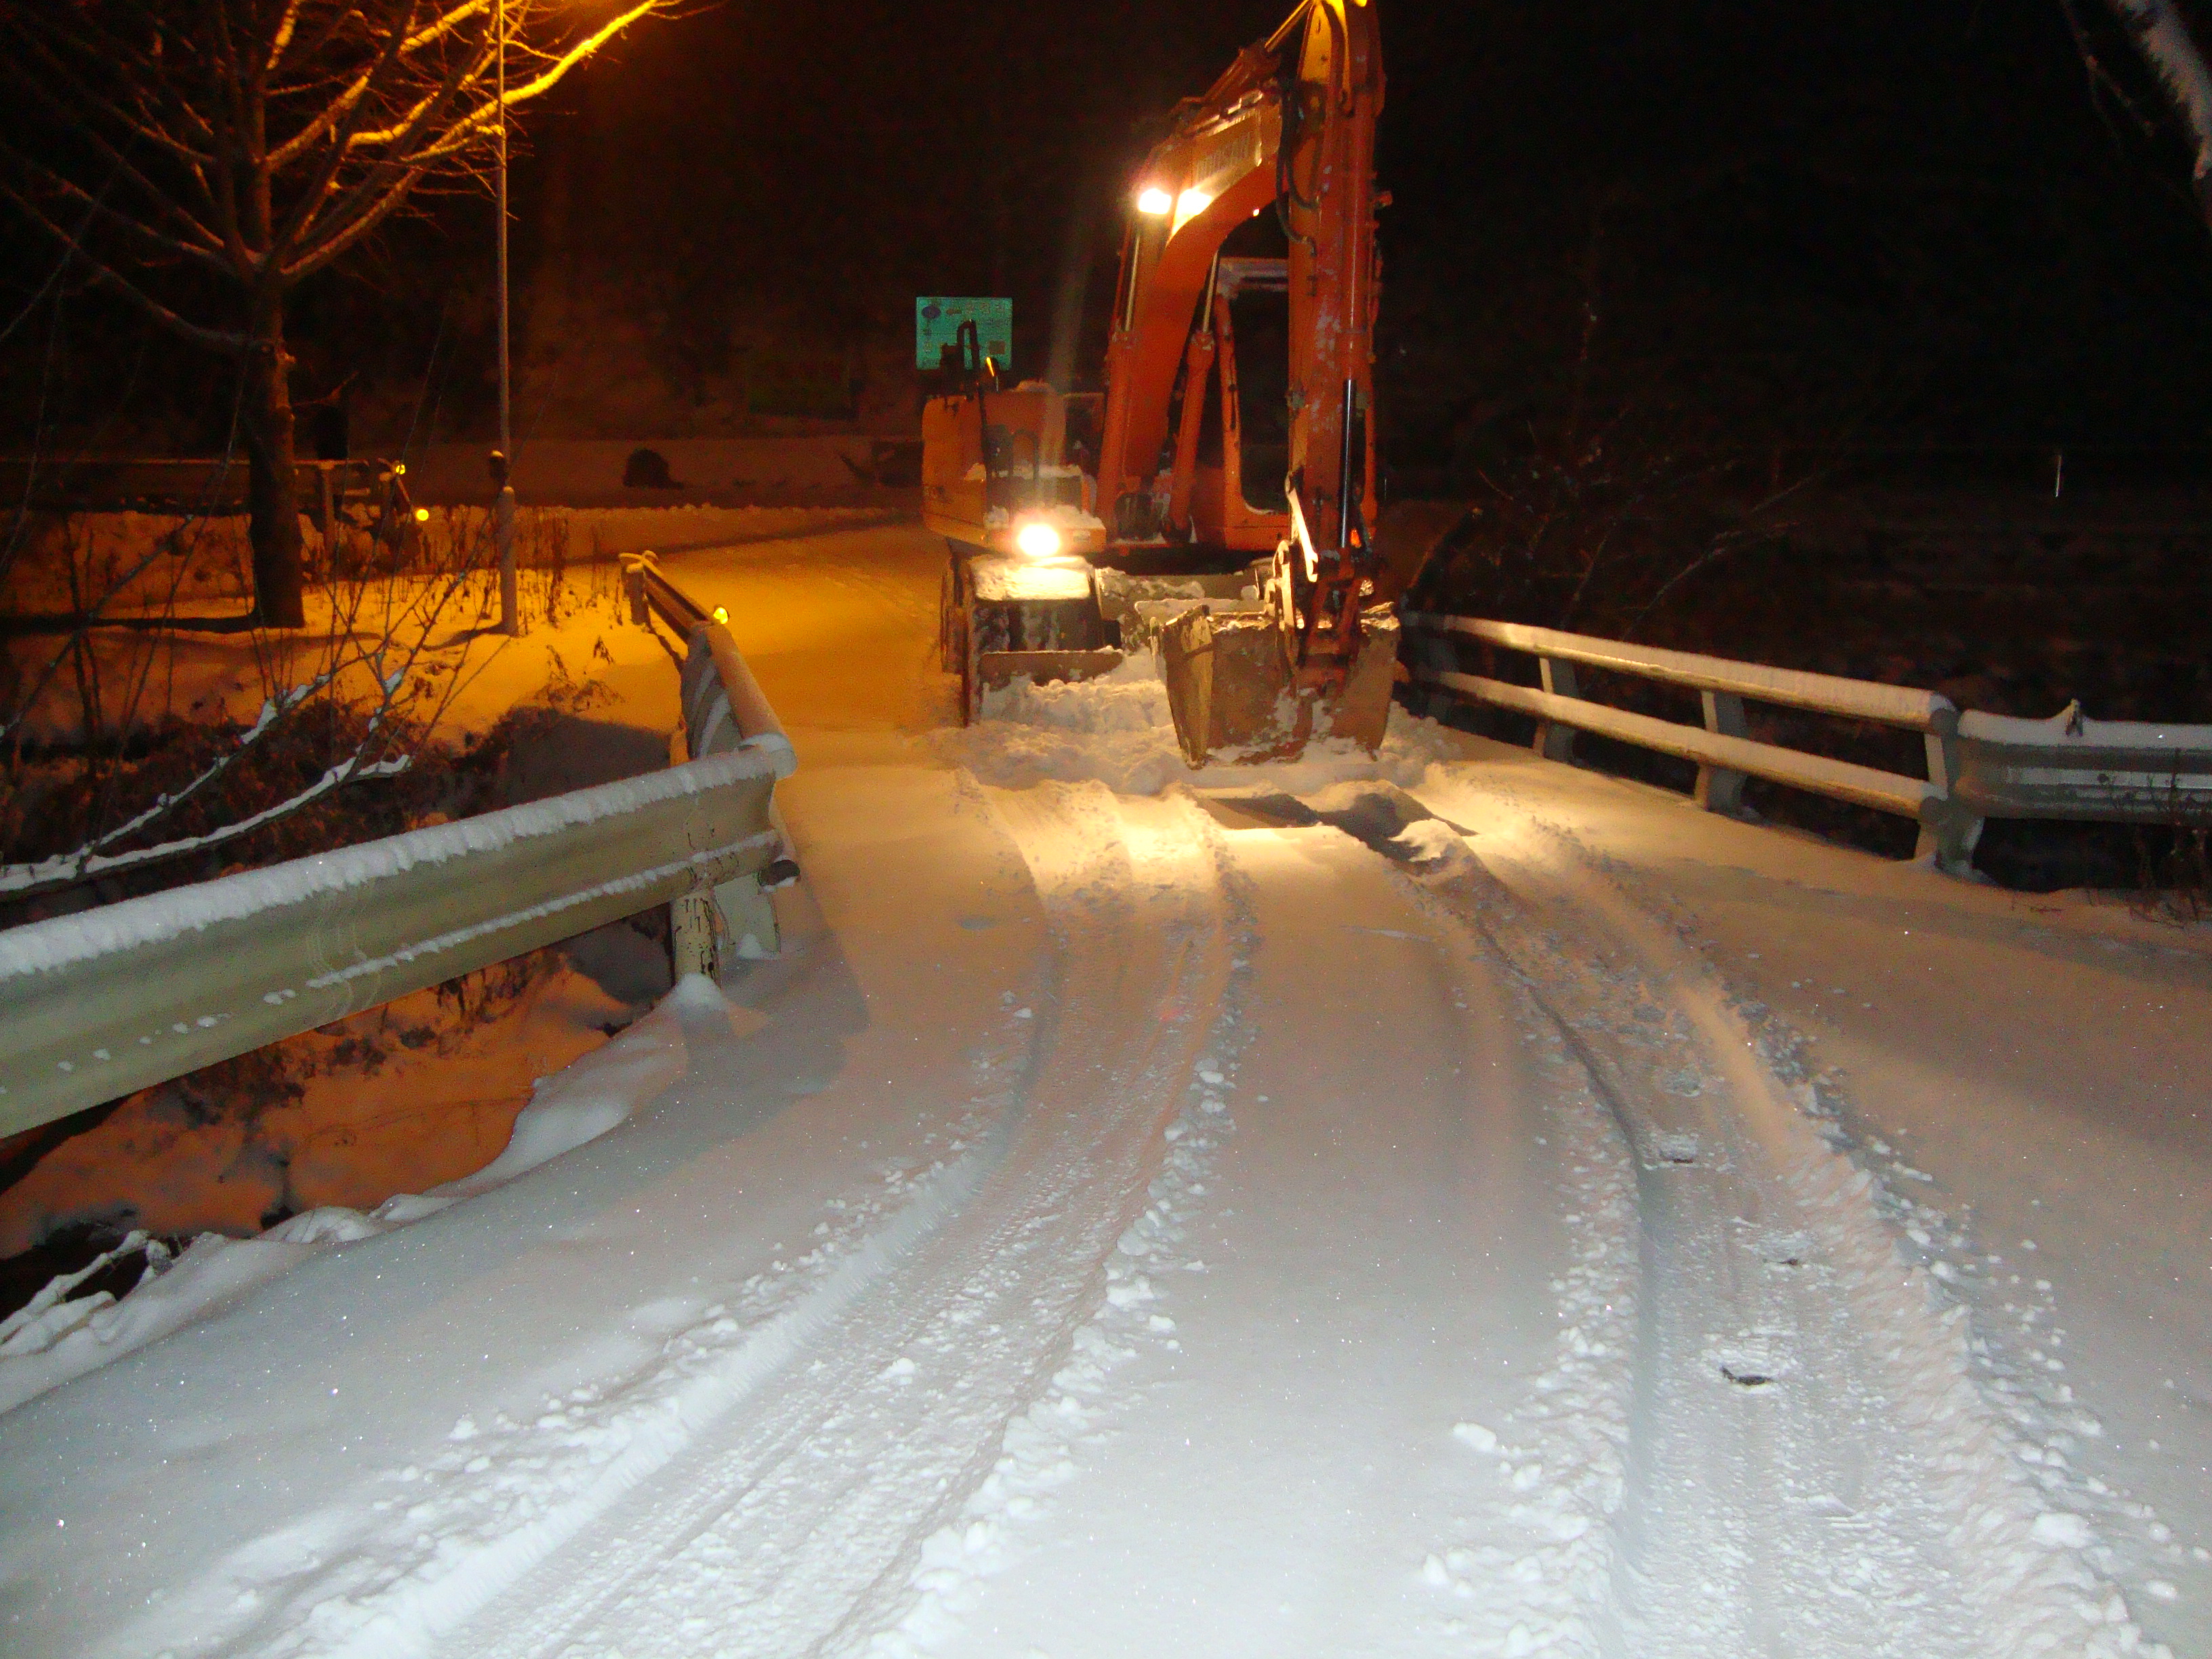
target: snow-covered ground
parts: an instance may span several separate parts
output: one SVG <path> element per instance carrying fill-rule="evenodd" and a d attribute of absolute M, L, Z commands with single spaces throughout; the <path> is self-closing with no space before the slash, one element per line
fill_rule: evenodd
<path fill-rule="evenodd" d="M 974 731 L 941 730 L 952 696 L 933 667 L 936 545 L 883 528 L 686 556 L 678 580 L 720 603 L 797 741 L 802 769 L 779 793 L 807 876 L 781 896 L 787 952 L 711 988 L 689 981 L 653 1017 L 544 1085 L 499 1164 L 439 1194 L 287 1223 L 298 1240 L 228 1248 L 150 1286 L 203 1316 L 0 1414 L 0 1646 L 27 1655 L 1296 1654 L 1984 1655 L 2212 1651 L 2212 1132 L 2205 1106 L 2212 940 L 2087 895 L 2016 896 L 1697 811 L 1674 798 L 1405 720 L 1382 754 L 1188 775 L 1149 676 L 1007 694 Z"/>

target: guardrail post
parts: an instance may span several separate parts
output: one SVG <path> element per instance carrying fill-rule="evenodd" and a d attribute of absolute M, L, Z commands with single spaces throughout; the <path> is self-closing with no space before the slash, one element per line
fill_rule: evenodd
<path fill-rule="evenodd" d="M 646 580 L 646 562 L 652 556 L 648 552 L 641 556 L 623 556 L 622 561 L 623 576 L 631 624 L 641 627 L 651 627 L 650 608 Z"/>
<path fill-rule="evenodd" d="M 693 892 L 679 896 L 671 902 L 672 966 L 678 980 L 693 973 L 713 977 L 718 963 L 713 897 L 708 893 Z"/>
<path fill-rule="evenodd" d="M 1539 720 L 1532 744 L 1533 750 L 1541 757 L 1562 763 L 1572 762 L 1575 728 L 1559 722 Z M 1546 692 L 1562 696 L 1577 697 L 1581 696 L 1575 668 L 1571 662 L 1540 656 L 1538 660 L 1542 688 Z"/>
<path fill-rule="evenodd" d="M 1707 810 L 1731 817 L 1740 815 L 1746 775 L 1740 771 L 1715 766 L 1699 765 L 1693 794 L 1698 805 Z M 1700 692 L 1705 729 L 1721 735 L 1744 737 L 1749 736 L 1743 699 L 1736 693 L 1705 690 Z"/>
<path fill-rule="evenodd" d="M 1423 672 L 1450 672 L 1457 668 L 1457 658 L 1448 635 L 1410 629 L 1401 635 L 1410 652 L 1413 669 Z M 1449 692 L 1423 685 L 1417 678 L 1409 690 L 1408 702 L 1413 712 L 1425 718 L 1436 717 L 1441 706 L 1451 702 Z"/>
<path fill-rule="evenodd" d="M 748 873 L 671 903 L 672 952 L 678 975 L 690 970 L 713 975 L 725 961 L 770 959 L 781 953 L 780 929 L 768 890 L 797 875 L 787 856 L 768 877 Z M 684 675 L 684 726 L 670 736 L 672 765 L 742 743 L 740 705 L 752 712 L 752 729 L 774 728 L 773 714 L 720 623 L 710 621 L 696 630 Z M 625 560 L 625 580 L 647 592 L 652 555 Z M 781 820 L 771 812 L 771 822 L 782 835 Z"/>
<path fill-rule="evenodd" d="M 1986 822 L 1957 799 L 1960 752 L 1955 728 L 1956 711 L 1950 712 L 1945 723 L 1924 735 L 1928 780 L 1941 792 L 1942 800 L 1933 806 L 1934 817 L 1922 824 L 1916 846 L 1915 859 L 1931 859 L 1937 868 L 1951 874 L 1963 874 L 1971 869 L 1972 853 Z"/>

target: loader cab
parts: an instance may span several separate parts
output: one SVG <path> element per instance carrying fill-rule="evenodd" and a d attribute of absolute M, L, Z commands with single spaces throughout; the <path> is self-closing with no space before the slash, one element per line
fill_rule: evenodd
<path fill-rule="evenodd" d="M 975 351 L 973 325 L 963 325 L 957 345 L 946 348 L 936 393 L 922 410 L 922 512 L 926 525 L 949 540 L 974 550 L 1044 557 L 1036 526 L 1050 528 L 1050 556 L 1085 556 L 1102 545 L 1103 527 L 1092 515 L 1100 398 L 1097 394 L 1060 393 L 1042 380 L 1004 384 L 995 364 Z"/>

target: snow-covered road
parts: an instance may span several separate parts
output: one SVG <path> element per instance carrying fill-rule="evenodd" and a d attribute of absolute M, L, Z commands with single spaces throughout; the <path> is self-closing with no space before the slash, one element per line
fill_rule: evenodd
<path fill-rule="evenodd" d="M 540 1091 L 543 1122 L 622 1125 L 458 1204 L 402 1204 L 343 1243 L 233 1246 L 299 1259 L 179 1331 L 0 1416 L 0 1648 L 15 1654 L 594 1656 L 1312 1654 L 1972 1655 L 2212 1652 L 2211 944 L 2108 901 L 2009 896 L 1695 810 L 1659 793 L 1406 721 L 1379 757 L 1185 775 L 1147 678 L 1008 697 L 973 732 L 936 731 L 951 701 L 931 665 L 938 548 L 895 527 L 694 556 L 685 581 L 722 603 L 803 757 L 781 798 L 807 878 L 783 896 L 787 951 L 714 992 L 700 981 Z"/>

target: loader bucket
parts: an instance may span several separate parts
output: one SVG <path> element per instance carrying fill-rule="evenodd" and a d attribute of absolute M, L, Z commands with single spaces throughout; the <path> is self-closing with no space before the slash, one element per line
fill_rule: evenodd
<path fill-rule="evenodd" d="M 1345 689 L 1336 696 L 1293 690 L 1283 631 L 1264 614 L 1217 616 L 1196 610 L 1166 625 L 1159 638 L 1171 715 L 1181 748 L 1191 766 L 1295 759 L 1314 738 L 1348 738 L 1372 753 L 1382 740 L 1390 704 L 1399 632 L 1395 615 L 1379 607 L 1365 617 L 1363 647 Z"/>

